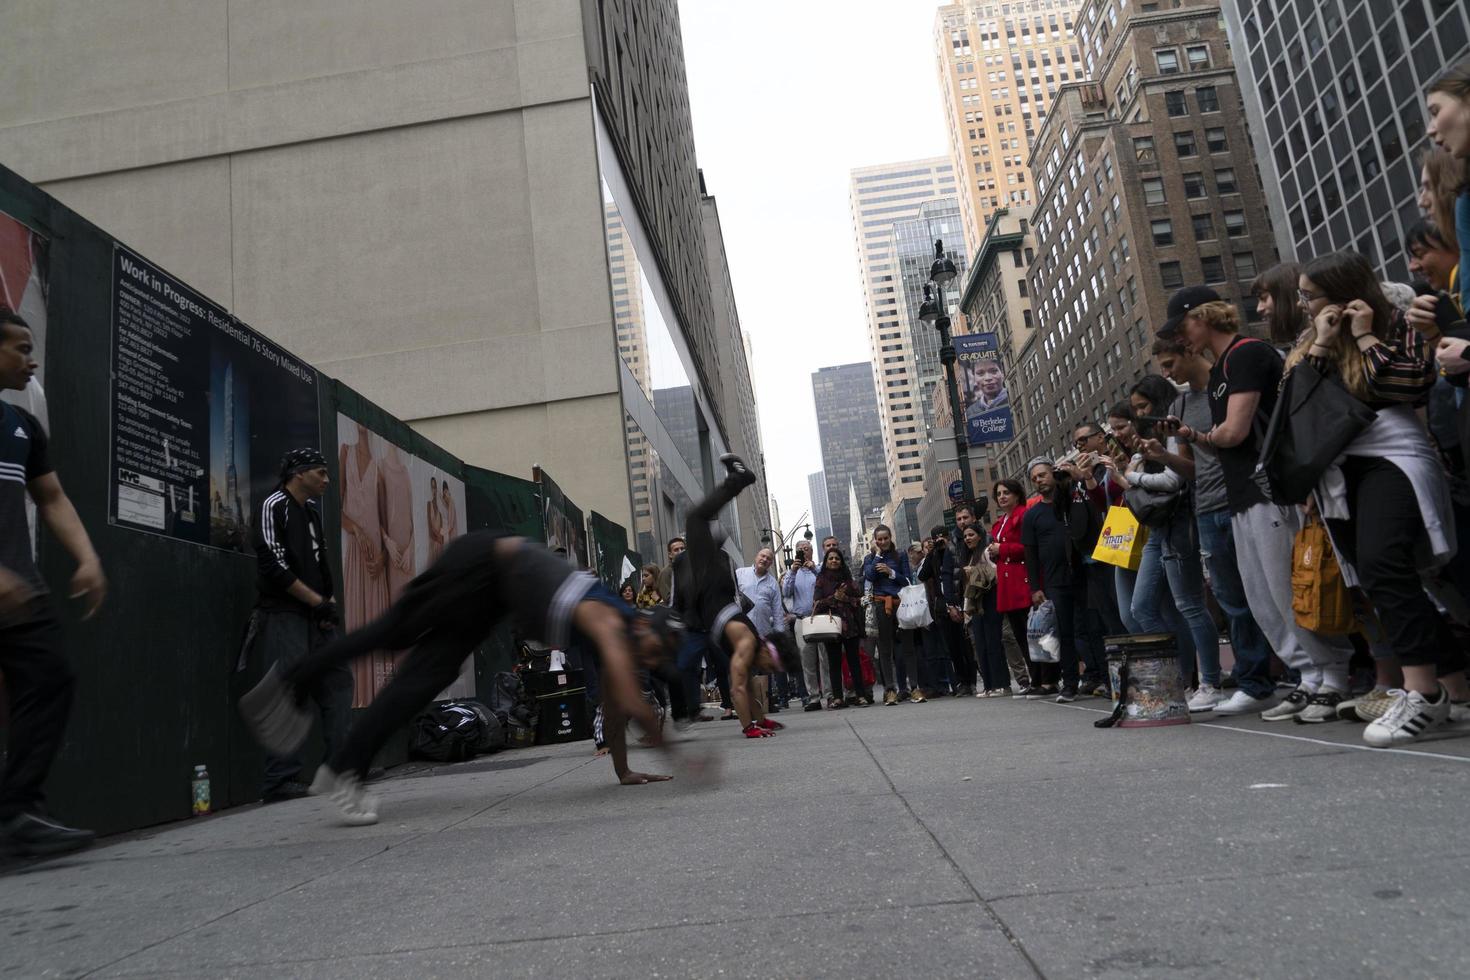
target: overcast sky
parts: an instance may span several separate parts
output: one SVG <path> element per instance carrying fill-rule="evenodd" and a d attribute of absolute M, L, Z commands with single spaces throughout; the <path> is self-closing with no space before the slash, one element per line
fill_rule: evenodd
<path fill-rule="evenodd" d="M 848 172 L 855 167 L 945 154 L 948 148 L 931 32 L 939 0 L 746 0 L 738 5 L 705 0 L 680 0 L 696 149 L 709 193 L 717 197 L 742 326 L 752 338 L 755 393 L 760 411 L 768 480 L 786 530 L 810 507 L 806 475 L 822 469 L 810 375 L 822 366 L 870 360 L 870 352 L 847 199 Z"/>

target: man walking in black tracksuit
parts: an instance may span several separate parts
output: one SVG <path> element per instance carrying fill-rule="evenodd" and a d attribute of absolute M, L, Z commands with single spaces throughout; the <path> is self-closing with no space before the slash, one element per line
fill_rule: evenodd
<path fill-rule="evenodd" d="M 262 503 L 252 535 L 258 564 L 258 599 L 250 624 L 247 648 L 261 653 L 265 666 L 278 665 L 283 672 L 332 639 L 339 621 L 319 502 L 330 482 L 325 457 L 316 449 L 299 449 L 288 452 L 281 463 L 281 486 Z M 341 743 L 347 729 L 353 678 L 347 665 L 337 665 L 313 683 L 310 696 L 320 710 L 328 758 Z M 261 799 L 266 803 L 306 796 L 308 788 L 298 780 L 302 767 L 299 752 L 284 756 L 267 755 Z"/>

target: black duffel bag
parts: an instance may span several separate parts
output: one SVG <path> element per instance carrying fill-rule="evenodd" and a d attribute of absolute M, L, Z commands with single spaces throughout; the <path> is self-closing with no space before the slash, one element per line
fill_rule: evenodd
<path fill-rule="evenodd" d="M 409 750 L 410 757 L 439 762 L 460 762 L 476 756 L 485 733 L 484 720 L 480 713 L 463 703 L 439 702 L 431 705 L 416 717 L 412 726 Z"/>

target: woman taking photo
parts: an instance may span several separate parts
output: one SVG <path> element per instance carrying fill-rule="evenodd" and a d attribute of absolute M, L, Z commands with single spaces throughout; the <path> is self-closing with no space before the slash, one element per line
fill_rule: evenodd
<path fill-rule="evenodd" d="M 860 602 L 861 588 L 853 578 L 846 559 L 838 549 L 832 548 L 826 552 L 814 586 L 813 615 L 833 615 L 841 621 L 842 633 L 840 640 L 828 640 L 824 644 L 829 667 L 831 689 L 827 705 L 828 709 L 841 709 L 849 704 L 871 704 L 871 692 L 864 687 L 859 650 L 864 631 L 863 616 Z M 848 696 L 844 703 L 842 670 L 844 659 L 849 673 Z"/>
<path fill-rule="evenodd" d="M 1377 611 L 1391 647 L 1402 665 L 1405 685 L 1385 714 L 1368 725 L 1363 740 L 1376 748 L 1408 743 L 1448 720 L 1451 701 L 1470 699 L 1464 652 L 1453 641 L 1446 622 L 1424 590 L 1421 573 L 1442 565 L 1455 550 L 1446 530 L 1452 521 L 1448 482 L 1436 452 L 1415 410 L 1426 401 L 1437 372 L 1425 335 L 1415 332 L 1384 296 L 1370 262 L 1353 252 L 1336 252 L 1308 262 L 1299 280 L 1300 300 L 1313 324 L 1287 358 L 1288 373 L 1305 361 L 1325 375 L 1337 378 L 1348 392 L 1378 413 L 1376 419 L 1346 447 L 1341 463 L 1324 474 L 1314 498 L 1339 553 L 1351 567 Z M 1347 658 L 1338 662 L 1302 668 L 1302 686 L 1287 700 L 1299 703 L 1298 717 L 1306 721 L 1334 711 L 1347 692 Z"/>
<path fill-rule="evenodd" d="M 967 640 L 973 647 L 983 688 L 974 694 L 978 697 L 1010 696 L 1012 692 L 1008 667 L 1000 640 L 1000 619 L 996 607 L 996 567 L 988 555 L 980 525 L 971 524 L 961 532 L 961 542 L 971 557 L 969 563 L 960 569 L 962 603 L 967 627 Z"/>
<path fill-rule="evenodd" d="M 880 524 L 875 528 L 873 541 L 875 552 L 865 564 L 865 583 L 871 587 L 872 599 L 877 611 L 879 664 L 884 691 L 884 705 L 898 704 L 898 683 L 895 667 L 895 641 L 902 645 L 906 675 L 915 683 L 910 698 L 916 703 L 923 703 L 926 699 L 917 683 L 918 676 L 917 656 L 911 631 L 899 629 L 897 619 L 900 589 L 912 583 L 912 569 L 906 553 L 895 547 L 890 527 Z"/>
<path fill-rule="evenodd" d="M 1030 665 L 1028 658 L 1027 620 L 1031 604 L 1032 589 L 1027 579 L 1024 549 L 1021 539 L 1021 529 L 1026 510 L 1024 489 L 1018 481 L 1004 478 L 993 485 L 991 495 L 1000 517 L 992 527 L 991 541 L 986 550 L 998 573 L 992 599 L 996 614 L 991 646 L 1002 647 L 1001 624 L 1009 625 L 1013 643 L 1004 647 L 1015 696 L 1022 697 L 1043 686 L 1042 680 L 1032 675 L 1039 665 Z"/>
<path fill-rule="evenodd" d="M 1426 132 L 1432 142 L 1451 155 L 1460 166 L 1460 177 L 1454 209 L 1454 234 L 1461 252 L 1461 258 L 1457 280 L 1461 309 L 1470 308 L 1470 59 L 1447 69 L 1430 85 L 1426 99 L 1428 121 Z"/>

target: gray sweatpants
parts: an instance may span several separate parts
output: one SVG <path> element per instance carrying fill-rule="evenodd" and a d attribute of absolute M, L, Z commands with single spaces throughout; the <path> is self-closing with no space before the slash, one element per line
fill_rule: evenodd
<path fill-rule="evenodd" d="M 824 644 L 818 643 L 808 643 L 803 637 L 801 628 L 802 620 L 798 618 L 793 625 L 793 631 L 799 650 L 804 682 L 810 700 L 819 702 L 824 694 L 831 696 L 833 689 L 830 678 L 830 670 Z"/>
<path fill-rule="evenodd" d="M 1348 690 L 1348 665 L 1353 649 L 1346 637 L 1320 634 L 1298 626 L 1292 606 L 1293 591 L 1291 579 L 1295 537 L 1303 524 L 1299 509 L 1263 502 L 1231 517 L 1238 566 L 1250 611 L 1277 655 L 1288 666 L 1301 672 L 1303 686 L 1314 692 L 1325 686 L 1344 693 Z"/>

